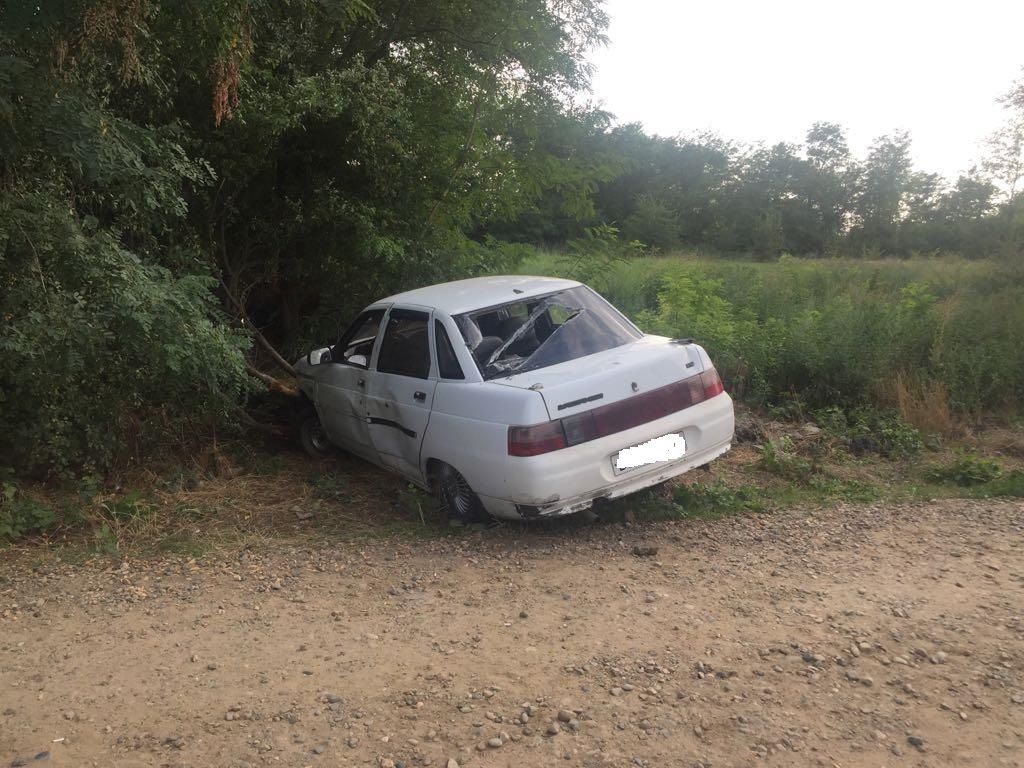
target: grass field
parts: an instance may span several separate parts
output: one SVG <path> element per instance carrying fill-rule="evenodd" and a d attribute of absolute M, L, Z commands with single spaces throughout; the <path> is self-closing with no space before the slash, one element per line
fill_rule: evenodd
<path fill-rule="evenodd" d="M 1024 271 L 1006 265 L 956 259 L 895 261 L 801 260 L 785 257 L 770 263 L 701 258 L 686 254 L 589 264 L 544 252 L 523 262 L 521 273 L 575 276 L 591 285 L 650 332 L 695 339 L 708 349 L 732 392 L 750 403 L 804 409 L 873 407 L 898 409 L 905 419 L 930 432 L 945 432 L 957 421 L 976 422 L 989 416 L 1011 421 L 1019 415 L 1024 390 Z"/>

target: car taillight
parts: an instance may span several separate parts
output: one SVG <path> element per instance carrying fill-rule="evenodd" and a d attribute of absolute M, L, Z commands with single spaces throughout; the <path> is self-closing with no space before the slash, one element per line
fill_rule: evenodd
<path fill-rule="evenodd" d="M 561 419 L 530 426 L 511 426 L 508 431 L 508 455 L 524 457 L 536 456 L 627 430 L 680 411 L 721 394 L 725 389 L 715 368 L 710 368 L 702 373 L 651 391 Z"/>
<path fill-rule="evenodd" d="M 724 392 L 724 386 L 715 368 L 712 367 L 703 372 L 700 376 L 703 388 L 703 393 L 704 399 L 709 399 Z"/>
<path fill-rule="evenodd" d="M 550 422 L 529 426 L 510 427 L 508 433 L 508 454 L 512 456 L 534 456 L 565 448 L 567 444 L 561 420 L 556 420 Z"/>

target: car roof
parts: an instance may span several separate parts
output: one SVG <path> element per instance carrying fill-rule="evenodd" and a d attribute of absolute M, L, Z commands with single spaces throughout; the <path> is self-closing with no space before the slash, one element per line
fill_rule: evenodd
<path fill-rule="evenodd" d="M 579 286 L 579 282 L 565 279 L 546 277 L 513 275 L 472 278 L 429 286 L 408 291 L 385 298 L 376 303 L 410 304 L 433 308 L 452 315 L 501 304 Z"/>

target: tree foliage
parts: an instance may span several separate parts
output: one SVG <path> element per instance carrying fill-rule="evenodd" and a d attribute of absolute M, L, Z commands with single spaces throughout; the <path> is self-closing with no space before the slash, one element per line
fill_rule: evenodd
<path fill-rule="evenodd" d="M 263 364 L 274 346 L 287 358 L 309 341 L 330 338 L 361 303 L 406 286 L 497 268 L 516 253 L 483 230 L 544 208 L 575 216 L 593 214 L 589 201 L 598 179 L 610 177 L 601 159 L 557 146 L 548 133 L 585 136 L 593 132 L 591 112 L 567 106 L 589 76 L 583 52 L 601 42 L 606 19 L 597 1 L 387 0 L 183 0 L 68 0 L 39 3 L 11 0 L 0 7 L 0 317 L 0 462 L 31 473 L 101 468 L 183 430 L 184 422 L 223 418 L 248 392 L 244 371 Z"/>

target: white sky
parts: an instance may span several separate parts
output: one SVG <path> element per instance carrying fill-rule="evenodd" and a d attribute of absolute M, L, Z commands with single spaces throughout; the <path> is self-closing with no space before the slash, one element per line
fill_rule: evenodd
<path fill-rule="evenodd" d="M 994 102 L 1022 73 L 1024 65 L 1024 0 L 931 0 L 844 0 L 706 0 L 697 3 L 674 0 L 605 0 L 611 19 L 609 46 L 592 53 L 594 97 L 621 122 L 642 122 L 647 131 L 667 136 L 710 129 L 727 138 L 748 142 L 800 141 L 814 120 L 841 122 L 854 152 L 862 156 L 873 137 L 902 127 L 910 132 L 918 168 L 954 177 L 979 159 L 982 141 L 1002 120 L 1002 107 Z"/>

